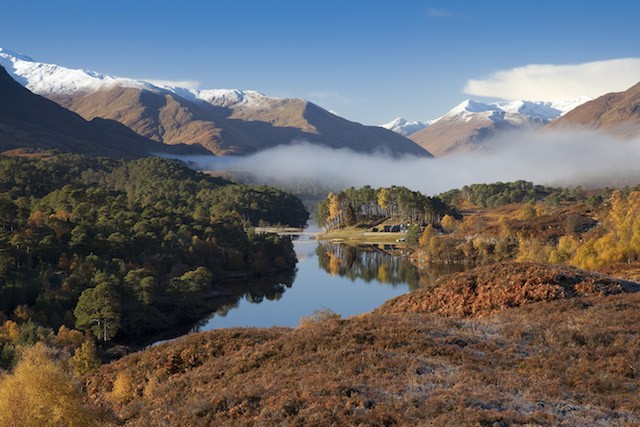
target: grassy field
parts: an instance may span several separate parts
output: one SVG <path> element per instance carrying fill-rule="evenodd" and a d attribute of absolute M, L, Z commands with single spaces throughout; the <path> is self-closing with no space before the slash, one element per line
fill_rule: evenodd
<path fill-rule="evenodd" d="M 386 232 L 373 232 L 369 229 L 358 228 L 352 227 L 348 227 L 319 234 L 317 237 L 318 240 L 341 241 L 352 244 L 393 244 L 404 245 L 404 240 L 406 236 L 406 233 L 396 232 L 398 233 Z"/>

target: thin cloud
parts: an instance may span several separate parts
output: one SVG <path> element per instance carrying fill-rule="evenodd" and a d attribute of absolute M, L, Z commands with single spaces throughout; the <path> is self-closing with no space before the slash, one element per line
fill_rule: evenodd
<path fill-rule="evenodd" d="M 453 16 L 453 13 L 449 10 L 441 8 L 427 8 L 426 11 L 427 16 L 431 18 L 445 18 Z"/>
<path fill-rule="evenodd" d="M 163 87 L 163 86 L 184 88 L 189 89 L 198 89 L 201 83 L 197 81 L 186 80 L 176 81 L 171 80 L 153 79 L 140 79 L 156 86 Z"/>
<path fill-rule="evenodd" d="M 623 58 L 569 65 L 534 64 L 496 72 L 486 78 L 469 80 L 463 90 L 465 94 L 498 98 L 509 100 L 534 100 L 557 101 L 577 98 L 585 95 L 594 98 L 610 92 L 622 92 L 640 81 L 640 58 Z"/>

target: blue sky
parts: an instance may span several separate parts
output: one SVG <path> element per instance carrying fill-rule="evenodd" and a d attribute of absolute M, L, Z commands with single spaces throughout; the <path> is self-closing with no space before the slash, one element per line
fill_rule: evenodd
<path fill-rule="evenodd" d="M 113 0 L 108 2 L 61 1 L 8 2 L 3 5 L 0 29 L 0 47 L 23 53 L 37 60 L 75 68 L 84 68 L 124 77 L 198 82 L 200 88 L 228 88 L 253 89 L 272 96 L 306 98 L 347 118 L 367 124 L 381 124 L 401 115 L 410 120 L 428 120 L 439 116 L 466 98 L 489 99 L 517 97 L 524 86 L 542 99 L 551 96 L 546 88 L 537 88 L 532 82 L 542 80 L 538 72 L 523 67 L 533 64 L 566 65 L 625 58 L 639 58 L 640 40 L 637 21 L 640 14 L 640 2 L 634 0 L 530 1 L 345 1 L 204 1 L 154 2 Z M 585 73 L 592 96 L 611 88 L 603 83 L 631 86 L 627 80 L 640 81 L 640 64 L 625 61 L 590 67 Z M 557 68 L 549 67 L 542 69 L 544 79 L 557 79 Z M 559 82 L 557 91 L 568 85 Z"/>

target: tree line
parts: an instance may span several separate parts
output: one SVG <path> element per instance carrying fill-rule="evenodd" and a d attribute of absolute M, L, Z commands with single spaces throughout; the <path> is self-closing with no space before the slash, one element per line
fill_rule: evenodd
<path fill-rule="evenodd" d="M 442 201 L 439 197 L 430 197 L 402 186 L 394 186 L 375 189 L 369 186 L 365 186 L 359 189 L 350 188 L 337 193 L 331 193 L 317 205 L 316 220 L 319 226 L 327 228 L 335 228 L 347 226 L 352 226 L 362 223 L 380 222 L 389 219 L 401 222 L 436 224 L 447 214 L 459 216 L 456 210 Z"/>
<path fill-rule="evenodd" d="M 437 196 L 447 203 L 459 207 L 464 200 L 483 208 L 492 208 L 514 203 L 521 203 L 543 201 L 556 205 L 563 201 L 585 201 L 586 195 L 582 188 L 578 186 L 572 189 L 551 187 L 538 185 L 522 180 L 512 182 L 483 183 L 467 185 L 459 189 L 452 189 Z"/>

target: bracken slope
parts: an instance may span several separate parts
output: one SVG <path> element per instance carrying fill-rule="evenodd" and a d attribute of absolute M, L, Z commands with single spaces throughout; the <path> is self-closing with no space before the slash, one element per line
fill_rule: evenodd
<path fill-rule="evenodd" d="M 535 265 L 513 267 L 524 275 L 513 287 L 535 287 L 538 280 L 553 293 L 573 294 L 575 298 L 533 303 L 478 317 L 445 317 L 430 313 L 414 313 L 388 309 L 350 319 L 333 319 L 308 323 L 295 329 L 228 329 L 195 334 L 129 356 L 105 366 L 84 379 L 89 401 L 98 411 L 103 425 L 162 426 L 335 425 L 621 425 L 640 421 L 640 293 L 609 294 L 637 288 L 570 269 L 548 269 Z M 524 274 L 537 272 L 544 277 L 525 286 Z M 505 265 L 494 267 L 494 278 L 512 272 Z"/>
<path fill-rule="evenodd" d="M 613 278 L 596 273 L 589 272 L 572 267 L 554 266 L 543 264 L 503 262 L 473 269 L 469 271 L 441 277 L 432 287 L 418 289 L 412 293 L 401 296 L 389 301 L 376 310 L 377 313 L 391 314 L 396 313 L 434 313 L 445 316 L 471 316 L 484 315 L 503 308 L 516 307 L 531 303 L 584 296 L 617 294 L 624 292 L 632 292 L 640 290 L 640 284 Z"/>

